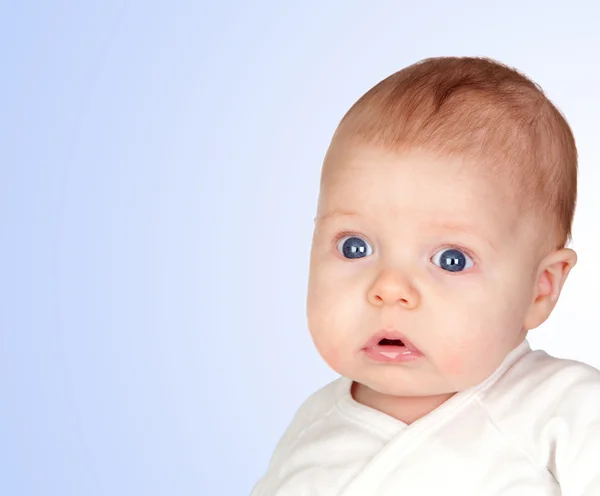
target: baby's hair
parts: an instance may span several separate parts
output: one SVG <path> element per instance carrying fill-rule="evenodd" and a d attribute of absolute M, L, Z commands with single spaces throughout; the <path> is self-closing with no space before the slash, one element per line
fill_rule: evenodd
<path fill-rule="evenodd" d="M 336 145 L 369 144 L 396 152 L 417 148 L 436 153 L 459 156 L 471 159 L 498 180 L 510 186 L 514 201 L 550 222 L 556 235 L 556 247 L 564 247 L 570 239 L 577 192 L 577 150 L 571 129 L 561 113 L 544 94 L 538 85 L 516 70 L 491 59 L 468 57 L 441 57 L 427 59 L 405 68 L 384 79 L 360 98 L 344 116 L 333 138 L 330 150 Z"/>

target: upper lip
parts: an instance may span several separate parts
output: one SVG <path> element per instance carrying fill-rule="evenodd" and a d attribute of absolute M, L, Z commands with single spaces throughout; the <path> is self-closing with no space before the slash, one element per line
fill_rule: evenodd
<path fill-rule="evenodd" d="M 396 330 L 391 329 L 382 329 L 372 336 L 363 346 L 363 350 L 377 346 L 382 339 L 395 340 L 401 340 L 406 348 L 411 351 L 416 352 L 420 352 L 412 342 L 403 334 Z"/>

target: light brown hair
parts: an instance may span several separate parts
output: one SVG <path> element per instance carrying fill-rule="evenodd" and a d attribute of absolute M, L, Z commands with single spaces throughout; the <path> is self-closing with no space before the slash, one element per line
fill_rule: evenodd
<path fill-rule="evenodd" d="M 399 71 L 384 79 L 364 94 L 348 111 L 338 126 L 331 145 L 365 143 L 400 152 L 412 148 L 419 148 L 437 153 L 463 156 L 471 159 L 499 180 L 509 179 L 514 201 L 540 215 L 551 224 L 557 248 L 565 246 L 570 239 L 577 192 L 577 150 L 571 129 L 562 114 L 545 95 L 538 85 L 516 70 L 491 59 L 468 57 L 442 57 L 426 59 Z"/>

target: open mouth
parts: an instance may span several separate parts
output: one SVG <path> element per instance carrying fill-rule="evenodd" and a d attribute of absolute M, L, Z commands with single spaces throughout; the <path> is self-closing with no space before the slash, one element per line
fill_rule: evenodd
<path fill-rule="evenodd" d="M 376 361 L 381 362 L 395 362 L 402 363 L 416 360 L 424 356 L 403 334 L 394 330 L 386 329 L 380 331 L 374 335 L 363 345 L 362 350 L 367 356 Z"/>
<path fill-rule="evenodd" d="M 385 345 L 394 346 L 404 346 L 404 342 L 398 339 L 390 339 L 384 338 L 380 340 L 378 344 L 382 346 L 387 346 Z"/>

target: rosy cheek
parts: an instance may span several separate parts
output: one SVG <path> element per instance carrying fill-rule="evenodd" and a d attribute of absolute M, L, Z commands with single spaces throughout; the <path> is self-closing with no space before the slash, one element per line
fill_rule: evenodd
<path fill-rule="evenodd" d="M 467 332 L 463 336 L 458 336 L 454 332 L 455 338 L 445 344 L 442 349 L 442 355 L 439 359 L 439 365 L 445 375 L 451 377 L 460 378 L 471 373 L 471 369 L 473 364 L 474 354 L 477 354 L 477 335 L 475 330 L 466 328 Z"/>
<path fill-rule="evenodd" d="M 313 333 L 313 340 L 317 350 L 325 362 L 335 371 L 339 371 L 342 364 L 344 355 L 337 345 L 336 340 L 331 336 Z"/>
<path fill-rule="evenodd" d="M 335 351 L 329 351 L 329 354 L 328 352 L 326 358 L 326 363 L 334 370 L 338 372 L 342 369 L 342 355 L 338 353 Z"/>
<path fill-rule="evenodd" d="M 451 376 L 459 376 L 463 374 L 465 370 L 465 358 L 463 354 L 459 353 L 460 354 L 453 354 L 445 356 L 442 364 L 444 373 Z"/>

